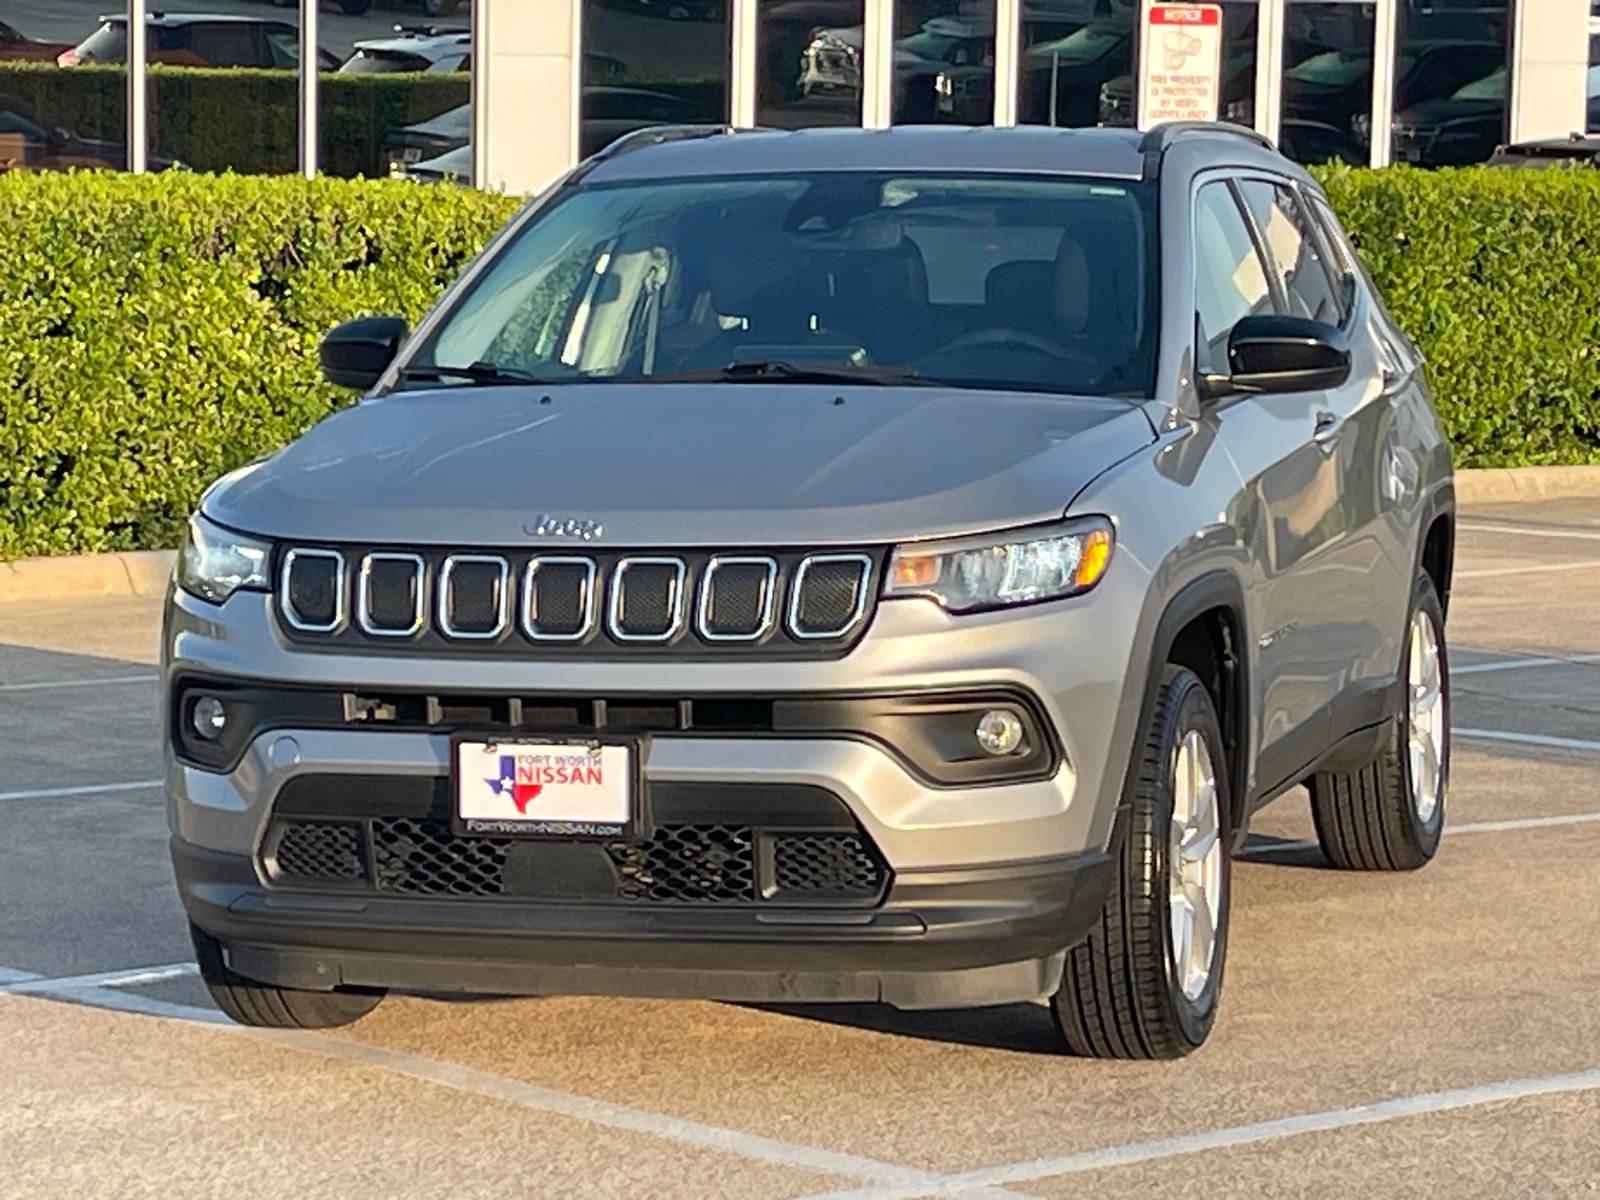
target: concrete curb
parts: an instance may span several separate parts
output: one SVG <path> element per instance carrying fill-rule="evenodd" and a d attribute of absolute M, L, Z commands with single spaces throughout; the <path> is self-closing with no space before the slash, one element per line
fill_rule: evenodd
<path fill-rule="evenodd" d="M 21 559 L 0 563 L 0 602 L 57 600 L 99 595 L 112 596 L 158 596 L 164 592 L 175 556 L 175 551 L 140 551 Z"/>
<path fill-rule="evenodd" d="M 164 592 L 175 556 L 175 551 L 144 551 L 17 559 L 0 563 L 0 603 L 15 601 L 46 601 L 98 595 L 157 596 Z M 1579 465 L 1459 470 L 1455 477 L 1457 501 L 1465 505 L 1565 497 L 1600 496 L 1600 465 Z"/>
<path fill-rule="evenodd" d="M 1513 468 L 1467 469 L 1456 471 L 1455 484 L 1458 504 L 1488 503 L 1551 498 L 1600 496 L 1600 465 L 1573 465 L 1569 466 L 1536 466 Z"/>

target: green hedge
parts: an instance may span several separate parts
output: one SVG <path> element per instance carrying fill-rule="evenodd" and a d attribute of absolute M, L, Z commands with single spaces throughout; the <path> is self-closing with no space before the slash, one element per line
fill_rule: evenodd
<path fill-rule="evenodd" d="M 149 71 L 152 151 L 199 171 L 233 170 L 242 173 L 292 173 L 298 168 L 298 84 L 295 72 L 249 69 L 213 69 L 154 65 Z M 463 73 L 427 74 L 395 73 L 367 75 L 322 74 L 320 90 L 322 170 L 337 177 L 382 176 L 388 171 L 381 144 L 387 131 L 428 119 L 470 101 L 470 79 Z M 43 116 L 83 137 L 124 142 L 126 73 L 119 66 L 89 65 L 65 70 L 50 64 L 0 62 L 0 92 L 26 103 Z"/>
<path fill-rule="evenodd" d="M 416 318 L 516 205 L 505 197 L 404 183 L 170 173 L 140 178 L 88 172 L 62 175 L 0 174 L 0 556 L 173 545 L 202 488 L 219 474 L 289 440 L 350 397 L 319 381 L 316 341 L 336 321 L 364 312 L 397 311 Z M 1333 171 L 1322 177 L 1399 321 L 1421 344 L 1460 466 L 1600 461 L 1600 171 Z"/>
<path fill-rule="evenodd" d="M 1600 172 L 1588 169 L 1521 170 L 1477 168 L 1431 171 L 1395 166 L 1380 172 L 1336 167 L 1317 173 L 1396 318 L 1424 351 L 1435 399 L 1452 441 L 1457 465 L 1473 467 L 1600 462 Z"/>
<path fill-rule="evenodd" d="M 88 172 L 67 175 L 0 173 L 0 557 L 173 545 L 207 481 L 291 439 L 351 397 L 321 382 L 315 350 L 320 335 L 342 318 L 365 312 L 402 312 L 416 319 L 515 207 L 515 200 L 461 189 L 392 182 L 172 174 L 140 177 Z"/>

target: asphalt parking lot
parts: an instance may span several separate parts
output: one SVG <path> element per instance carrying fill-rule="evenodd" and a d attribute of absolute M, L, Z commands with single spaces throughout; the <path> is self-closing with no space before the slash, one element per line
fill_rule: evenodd
<path fill-rule="evenodd" d="M 918 1197 L 1291 1195 L 1564 1196 L 1600 1192 L 1600 814 L 1600 498 L 1482 506 L 1464 513 L 1449 631 L 1453 654 L 1455 755 L 1447 835 L 1438 859 L 1417 875 L 1361 875 L 1328 870 L 1315 846 L 1302 792 L 1288 795 L 1259 815 L 1238 865 L 1224 1009 L 1210 1043 L 1186 1061 L 1156 1064 L 1095 1063 L 1060 1057 L 1043 1007 L 909 1015 L 866 1006 L 778 1009 L 704 1003 L 556 997 L 469 1002 L 395 996 L 359 1025 L 330 1034 L 249 1032 L 224 1024 L 192 972 L 183 919 L 167 873 L 154 674 L 158 603 L 122 598 L 0 607 L 0 1180 L 4 1195 L 545 1195 Z"/>

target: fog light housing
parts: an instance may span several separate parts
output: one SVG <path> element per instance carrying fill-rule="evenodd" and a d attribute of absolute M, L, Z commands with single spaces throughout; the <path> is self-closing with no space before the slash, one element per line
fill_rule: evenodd
<path fill-rule="evenodd" d="M 1024 746 L 1024 731 L 1022 722 L 1013 712 L 1001 709 L 991 709 L 981 715 L 975 729 L 975 737 L 980 747 L 989 755 L 1000 757 L 1018 752 Z"/>
<path fill-rule="evenodd" d="M 226 706 L 217 698 L 210 696 L 201 696 L 192 706 L 190 716 L 191 726 L 197 736 L 204 740 L 214 742 L 220 740 L 225 733 L 228 721 Z"/>

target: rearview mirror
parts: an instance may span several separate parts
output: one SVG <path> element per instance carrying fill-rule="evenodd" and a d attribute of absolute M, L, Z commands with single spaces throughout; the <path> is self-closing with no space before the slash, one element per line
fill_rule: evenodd
<path fill-rule="evenodd" d="M 1282 393 L 1322 390 L 1341 386 L 1351 374 L 1351 356 L 1344 335 L 1335 327 L 1313 319 L 1291 316 L 1250 316 L 1239 321 L 1230 334 L 1228 352 L 1231 373 L 1226 383 L 1234 391 L 1252 393 Z"/>
<path fill-rule="evenodd" d="M 324 377 L 334 385 L 367 391 L 375 386 L 394 359 L 408 330 L 407 320 L 396 316 L 368 316 L 343 322 L 330 331 L 321 342 L 319 355 Z"/>

